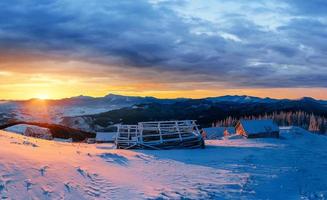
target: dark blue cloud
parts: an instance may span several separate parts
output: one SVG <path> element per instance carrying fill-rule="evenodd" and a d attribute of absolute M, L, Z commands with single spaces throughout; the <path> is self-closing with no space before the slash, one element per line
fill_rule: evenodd
<path fill-rule="evenodd" d="M 199 5 L 193 5 L 193 1 L 150 1 L 140 0 L 136 1 L 68 0 L 51 0 L 38 1 L 2 0 L 0 4 L 0 52 L 23 53 L 66 59 L 84 60 L 88 62 L 106 65 L 114 64 L 126 69 L 134 69 L 145 70 L 149 68 L 174 74 L 181 74 L 183 78 L 167 77 L 167 81 L 184 81 L 188 77 L 192 77 L 192 81 L 217 83 L 234 87 L 326 87 L 327 67 L 327 38 L 327 7 L 325 2 L 319 0 L 300 2 L 296 0 L 287 2 L 274 0 L 266 1 L 257 1 L 249 3 L 242 1 L 210 1 L 201 3 L 205 9 L 198 9 Z"/>
<path fill-rule="evenodd" d="M 290 5 L 295 9 L 293 10 L 292 10 L 295 14 L 304 15 L 321 16 L 326 17 L 327 6 L 327 2 L 324 0 L 316 0 L 304 1 L 292 0 L 288 2 L 290 3 Z"/>

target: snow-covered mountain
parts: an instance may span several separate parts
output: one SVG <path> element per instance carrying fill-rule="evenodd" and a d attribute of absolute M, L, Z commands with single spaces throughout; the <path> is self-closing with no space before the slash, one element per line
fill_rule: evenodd
<path fill-rule="evenodd" d="M 280 100 L 272 99 L 263 99 L 255 97 L 237 96 L 227 96 L 223 97 L 202 99 L 191 99 L 168 104 L 152 103 L 146 103 L 131 107 L 127 107 L 98 114 L 73 117 L 63 117 L 62 124 L 71 127 L 88 131 L 100 130 L 108 128 L 112 125 L 118 123 L 135 124 L 141 121 L 175 120 L 190 119 L 197 120 L 200 125 L 204 127 L 211 126 L 212 123 L 218 120 L 222 120 L 228 117 L 239 118 L 247 116 L 255 116 L 283 112 L 296 112 L 301 111 L 309 115 L 313 114 L 317 116 L 327 116 L 327 104 L 323 101 L 317 100 L 310 98 L 304 98 L 296 100 L 292 100 L 284 99 Z M 311 124 L 307 120 L 304 124 Z"/>
<path fill-rule="evenodd" d="M 9 119 L 15 119 L 27 121 L 52 122 L 58 123 L 62 117 L 67 116 L 75 116 L 95 114 L 109 111 L 126 107 L 132 106 L 136 104 L 151 103 L 160 103 L 165 104 L 174 103 L 179 101 L 183 101 L 185 99 L 159 99 L 152 97 L 146 97 L 126 96 L 111 94 L 103 97 L 78 96 L 76 97 L 68 98 L 57 100 L 41 100 L 35 99 L 20 101 L 0 101 L 0 123 Z"/>
<path fill-rule="evenodd" d="M 242 95 L 244 96 L 232 95 L 226 95 L 228 96 L 214 97 L 210 97 L 205 99 L 214 102 L 227 102 L 244 103 L 272 103 L 280 100 L 269 98 L 262 98 L 250 96 Z"/>
<path fill-rule="evenodd" d="M 191 107 L 192 112 L 196 113 L 200 110 L 211 109 L 212 106 L 220 109 L 215 113 L 220 113 L 222 110 L 228 112 L 228 108 L 250 109 L 251 108 L 259 110 L 263 107 L 272 107 L 291 108 L 296 107 L 300 109 L 304 107 L 308 107 L 313 108 L 310 110 L 324 110 L 327 106 L 327 101 L 317 100 L 307 97 L 296 100 L 263 98 L 248 96 L 230 96 L 212 97 L 200 99 L 189 99 L 185 98 L 169 99 L 161 99 L 150 97 L 125 96 L 120 95 L 110 94 L 103 97 L 98 97 L 80 96 L 56 100 L 42 100 L 34 99 L 23 101 L 0 101 L 0 123 L 3 123 L 9 120 L 16 119 L 26 121 L 33 121 L 55 123 L 61 122 L 64 117 L 71 117 L 92 115 L 125 108 L 133 109 L 138 107 L 133 105 L 162 105 L 162 107 L 167 107 L 168 110 L 173 108 L 172 112 L 176 112 L 175 108 L 185 110 L 184 108 Z M 173 120 L 178 117 L 175 116 L 171 116 Z M 88 123 L 82 126 L 89 126 Z M 199 117 L 204 113 L 200 113 Z M 81 121 L 85 120 L 83 117 Z M 184 114 L 178 116 L 184 116 Z"/>

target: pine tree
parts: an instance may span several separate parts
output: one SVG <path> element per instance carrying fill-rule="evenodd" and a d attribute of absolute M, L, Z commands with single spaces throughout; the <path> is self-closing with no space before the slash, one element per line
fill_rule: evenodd
<path fill-rule="evenodd" d="M 327 120 L 325 117 L 321 116 L 314 115 L 313 113 L 309 114 L 303 111 L 290 112 L 286 112 L 280 111 L 282 112 L 274 112 L 270 114 L 266 113 L 265 113 L 261 115 L 253 116 L 255 115 L 248 115 L 238 118 L 234 118 L 236 117 L 229 116 L 222 120 L 219 120 L 215 121 L 214 125 L 217 126 L 235 126 L 239 119 L 271 119 L 276 123 L 281 126 L 298 126 L 313 132 L 324 134 L 326 134 L 327 128 Z"/>

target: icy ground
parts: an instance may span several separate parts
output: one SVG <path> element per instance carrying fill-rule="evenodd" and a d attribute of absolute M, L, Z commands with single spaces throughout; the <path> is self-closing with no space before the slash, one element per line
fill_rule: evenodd
<path fill-rule="evenodd" d="M 311 134 L 301 129 L 295 128 L 283 128 L 282 133 L 282 139 L 257 139 L 249 140 L 241 139 L 208 141 L 206 149 L 187 150 L 145 151 L 114 150 L 111 144 L 71 144 L 25 137 L 21 135 L 5 132 L 0 132 L 0 197 L 11 199 L 288 199 L 327 199 L 327 137 Z"/>

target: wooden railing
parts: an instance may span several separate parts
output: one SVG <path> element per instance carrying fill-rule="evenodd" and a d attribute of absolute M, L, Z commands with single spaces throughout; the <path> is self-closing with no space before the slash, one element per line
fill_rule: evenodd
<path fill-rule="evenodd" d="M 122 146 L 126 148 L 131 148 L 135 146 L 149 146 L 158 145 L 175 142 L 182 143 L 186 140 L 189 140 L 201 138 L 201 135 L 198 129 L 198 126 L 194 120 L 186 120 L 182 121 L 165 121 L 141 122 L 136 125 L 118 125 L 118 135 L 116 139 L 116 143 L 118 148 L 122 148 Z"/>

